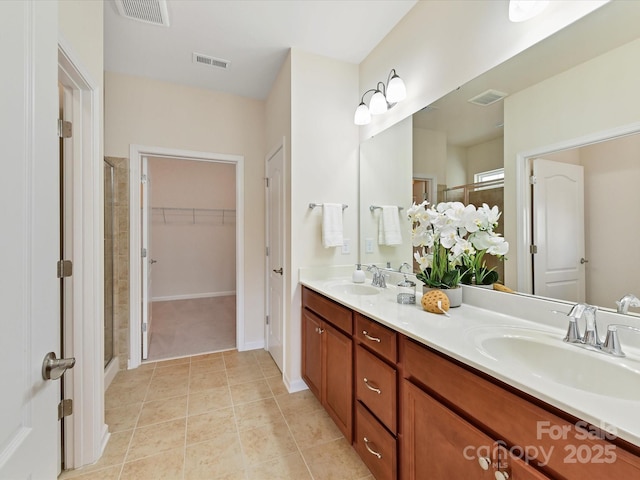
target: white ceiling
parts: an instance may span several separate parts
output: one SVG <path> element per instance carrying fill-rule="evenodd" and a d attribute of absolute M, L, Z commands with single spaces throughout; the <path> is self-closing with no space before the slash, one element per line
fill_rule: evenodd
<path fill-rule="evenodd" d="M 105 70 L 215 90 L 258 99 L 265 99 L 290 47 L 351 63 L 359 64 L 414 5 L 416 0 L 168 0 L 170 27 L 152 25 L 125 18 L 118 14 L 113 0 L 105 0 L 104 5 L 104 66 Z M 192 63 L 193 52 L 232 61 L 230 68 L 225 70 Z"/>

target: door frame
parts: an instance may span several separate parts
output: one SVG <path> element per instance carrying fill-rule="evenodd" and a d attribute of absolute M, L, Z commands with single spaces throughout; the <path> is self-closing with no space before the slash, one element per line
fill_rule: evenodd
<path fill-rule="evenodd" d="M 69 283 L 72 293 L 71 314 L 65 319 L 64 331 L 66 354 L 76 358 L 76 365 L 64 375 L 65 390 L 74 400 L 74 412 L 66 421 L 65 442 L 66 452 L 65 465 L 67 469 L 76 468 L 96 462 L 102 454 L 109 438 L 108 428 L 104 420 L 104 405 L 103 328 L 104 316 L 103 271 L 103 213 L 102 209 L 103 181 L 101 143 L 102 94 L 99 82 L 91 76 L 65 38 L 59 33 L 58 40 L 58 82 L 71 91 L 71 107 L 67 113 L 73 122 L 73 135 L 69 153 L 72 179 L 68 184 L 72 185 L 70 210 L 71 216 L 73 274 Z"/>
<path fill-rule="evenodd" d="M 564 150 L 581 147 L 629 135 L 640 133 L 640 121 L 601 131 L 521 152 L 516 154 L 516 206 L 517 232 L 516 238 L 517 252 L 517 284 L 516 291 L 531 294 L 533 290 L 533 270 L 529 248 L 532 243 L 532 195 L 530 181 L 531 159 Z"/>
<path fill-rule="evenodd" d="M 140 197 L 141 163 L 143 156 L 170 158 L 235 164 L 236 168 L 236 320 L 236 348 L 240 351 L 247 349 L 245 344 L 244 299 L 244 198 L 243 194 L 244 178 L 244 156 L 218 153 L 192 151 L 188 150 L 131 144 L 129 156 L 130 162 L 130 279 L 130 331 L 128 369 L 134 369 L 142 364 L 141 329 L 142 316 L 140 307 L 142 299 L 141 282 L 142 269 L 140 265 L 141 243 L 141 204 Z"/>

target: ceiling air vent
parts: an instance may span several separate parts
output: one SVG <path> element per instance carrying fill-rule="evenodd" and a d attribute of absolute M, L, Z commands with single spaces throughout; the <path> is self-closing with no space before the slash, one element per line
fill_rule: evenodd
<path fill-rule="evenodd" d="M 166 0 L 114 0 L 116 6 L 119 13 L 126 18 L 155 25 L 164 26 L 169 26 L 168 10 Z"/>
<path fill-rule="evenodd" d="M 230 61 L 201 54 L 193 52 L 193 62 L 196 63 L 218 68 L 224 69 L 228 69 L 231 63 Z"/>
<path fill-rule="evenodd" d="M 468 100 L 470 103 L 482 106 L 487 106 L 492 104 L 505 98 L 509 94 L 499 91 L 490 89 Z"/>

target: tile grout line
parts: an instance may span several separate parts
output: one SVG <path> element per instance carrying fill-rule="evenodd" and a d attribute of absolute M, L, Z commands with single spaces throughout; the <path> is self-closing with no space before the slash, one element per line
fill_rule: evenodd
<path fill-rule="evenodd" d="M 120 480 L 123 474 L 127 458 L 134 439 L 138 421 L 139 421 L 148 392 L 157 366 L 157 362 L 153 367 L 151 376 L 150 377 L 145 391 L 145 395 L 140 405 L 138 413 L 132 431 L 131 437 L 123 458 L 120 471 L 118 475 L 118 480 Z"/>
<path fill-rule="evenodd" d="M 248 466 L 246 460 L 246 456 L 243 448 L 239 430 L 238 422 L 235 405 L 230 387 L 228 374 L 227 369 L 227 364 L 224 353 L 223 353 L 222 357 L 225 368 L 224 369 L 226 380 L 226 387 L 228 391 L 232 409 L 235 427 L 235 431 L 240 451 L 243 468 L 243 476 L 246 480 L 248 477 Z"/>

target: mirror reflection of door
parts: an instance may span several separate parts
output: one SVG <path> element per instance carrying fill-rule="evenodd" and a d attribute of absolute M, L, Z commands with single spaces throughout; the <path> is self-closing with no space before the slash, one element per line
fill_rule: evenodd
<path fill-rule="evenodd" d="M 533 159 L 532 164 L 532 196 L 533 244 L 536 249 L 532 252 L 534 269 L 534 294 L 574 302 L 585 302 L 585 274 L 584 187 L 584 168 L 579 165 L 558 162 L 542 159 Z"/>

